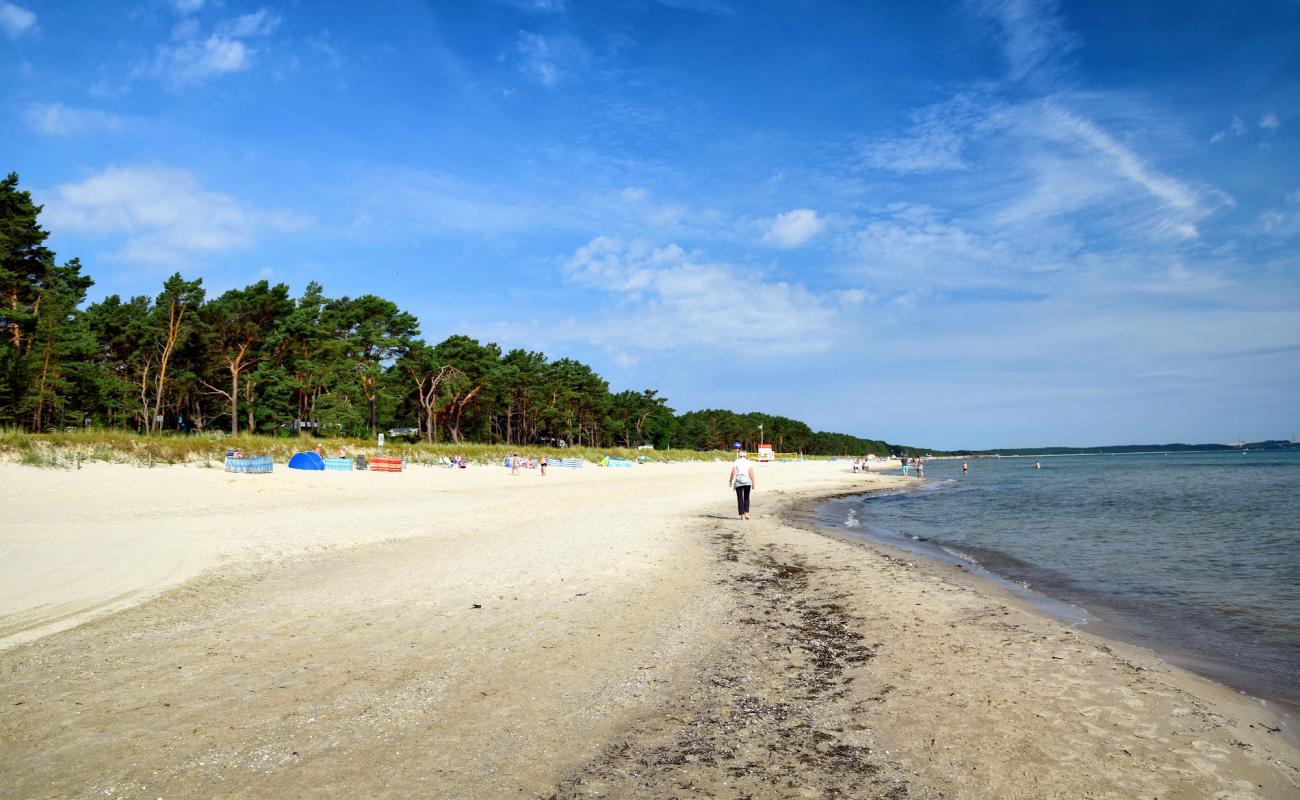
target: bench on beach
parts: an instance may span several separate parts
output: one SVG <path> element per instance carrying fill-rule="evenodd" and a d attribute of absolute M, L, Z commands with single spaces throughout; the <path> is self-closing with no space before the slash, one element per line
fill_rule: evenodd
<path fill-rule="evenodd" d="M 273 472 L 273 459 L 269 456 L 245 457 L 226 456 L 224 464 L 224 468 L 226 472 L 241 474 L 267 474 Z"/>
<path fill-rule="evenodd" d="M 370 471 L 389 472 L 402 472 L 405 468 L 405 459 L 388 457 L 374 457 L 368 460 L 368 467 Z"/>

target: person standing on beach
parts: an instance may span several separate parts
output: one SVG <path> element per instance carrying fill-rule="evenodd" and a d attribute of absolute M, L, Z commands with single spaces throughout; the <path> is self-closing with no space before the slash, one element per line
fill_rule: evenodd
<path fill-rule="evenodd" d="M 547 457 L 544 453 L 540 456 L 539 463 L 540 475 L 545 477 L 548 464 Z"/>
<path fill-rule="evenodd" d="M 515 453 L 510 457 L 511 475 L 516 477 L 519 473 L 520 459 L 519 453 Z"/>
<path fill-rule="evenodd" d="M 738 448 L 734 464 L 730 472 L 729 485 L 736 491 L 738 514 L 740 519 L 749 519 L 750 499 L 751 491 L 755 484 L 755 477 L 752 463 L 748 459 L 746 453 Z"/>

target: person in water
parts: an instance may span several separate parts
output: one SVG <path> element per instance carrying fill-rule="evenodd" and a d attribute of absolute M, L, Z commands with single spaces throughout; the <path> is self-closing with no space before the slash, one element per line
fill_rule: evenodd
<path fill-rule="evenodd" d="M 962 467 L 963 474 L 967 474 L 968 472 L 969 466 L 968 468 L 968 463 L 964 461 Z"/>
<path fill-rule="evenodd" d="M 750 500 L 751 491 L 755 484 L 753 465 L 748 459 L 744 450 L 737 449 L 734 463 L 730 473 L 729 484 L 736 492 L 737 504 L 739 519 L 749 520 Z"/>

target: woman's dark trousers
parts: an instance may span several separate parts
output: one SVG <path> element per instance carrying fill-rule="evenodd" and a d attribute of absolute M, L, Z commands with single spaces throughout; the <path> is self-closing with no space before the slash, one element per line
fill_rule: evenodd
<path fill-rule="evenodd" d="M 736 492 L 738 510 L 738 514 L 745 514 L 749 513 L 750 507 L 750 499 L 751 485 L 739 485 L 734 487 Z"/>

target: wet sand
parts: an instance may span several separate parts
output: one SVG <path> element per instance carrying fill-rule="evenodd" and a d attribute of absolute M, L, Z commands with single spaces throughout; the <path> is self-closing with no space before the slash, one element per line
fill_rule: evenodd
<path fill-rule="evenodd" d="M 899 480 L 852 475 L 845 462 L 761 466 L 752 521 L 736 521 L 724 463 L 659 465 L 510 476 L 503 468 L 415 469 L 403 475 L 294 473 L 241 477 L 193 467 L 148 469 L 99 465 L 67 473 L 0 464 L 6 512 L 0 526 L 0 772 L 6 797 L 423 796 L 446 797 L 947 797 L 1279 798 L 1297 796 L 1299 759 L 1255 702 L 1163 663 L 1146 651 L 1106 642 L 1030 611 L 954 569 L 915 561 L 811 531 L 794 511 L 808 500 Z"/>

